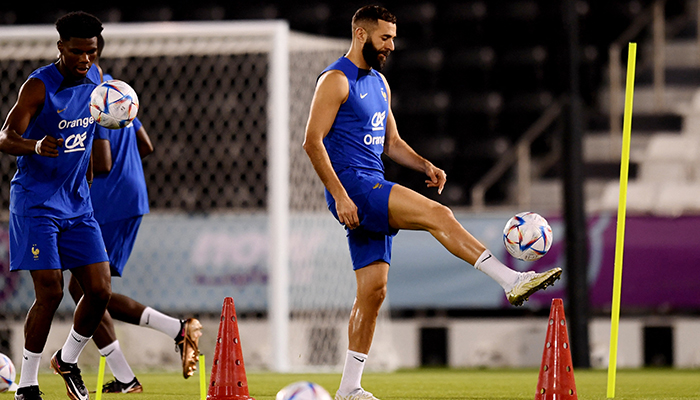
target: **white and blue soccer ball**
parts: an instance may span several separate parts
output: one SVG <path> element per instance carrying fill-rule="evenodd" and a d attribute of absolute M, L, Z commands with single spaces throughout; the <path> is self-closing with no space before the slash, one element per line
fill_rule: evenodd
<path fill-rule="evenodd" d="M 503 238 L 504 244 L 508 252 L 515 258 L 526 261 L 534 261 L 539 259 L 545 255 L 549 250 L 552 244 L 552 230 L 546 219 L 534 212 L 524 212 L 514 215 L 506 224 L 503 233 Z"/>
<path fill-rule="evenodd" d="M 10 358 L 4 354 L 0 353 L 0 392 L 5 392 L 9 390 L 15 390 L 16 386 L 15 382 L 16 376 L 16 372 L 15 367 Z"/>
<path fill-rule="evenodd" d="M 293 383 L 286 386 L 277 393 L 276 400 L 332 400 L 330 394 L 321 386 L 312 382 L 304 381 L 301 381 Z"/>
<path fill-rule="evenodd" d="M 108 80 L 97 86 L 92 92 L 90 98 L 90 113 L 97 123 L 109 129 L 120 129 L 126 127 L 136 118 L 139 107 L 139 101 L 136 93 L 131 86 L 120 80 Z"/>

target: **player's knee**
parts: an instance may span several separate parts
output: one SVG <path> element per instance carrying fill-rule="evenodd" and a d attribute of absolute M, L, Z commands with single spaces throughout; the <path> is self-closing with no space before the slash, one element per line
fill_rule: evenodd
<path fill-rule="evenodd" d="M 377 289 L 375 292 L 375 297 L 376 301 L 380 304 L 382 304 L 385 299 L 387 295 L 387 287 L 388 286 L 384 285 L 382 287 Z"/>
<path fill-rule="evenodd" d="M 439 214 L 445 218 L 454 219 L 454 214 L 452 210 L 448 207 L 444 205 L 440 204 L 438 208 L 439 208 Z"/>
<path fill-rule="evenodd" d="M 429 221 L 433 223 L 443 224 L 447 221 L 455 219 L 454 215 L 451 209 L 448 207 L 436 202 L 431 202 L 429 210 Z"/>
<path fill-rule="evenodd" d="M 387 293 L 387 288 L 386 283 L 382 284 L 378 282 L 377 284 L 363 291 L 363 296 L 367 302 L 376 305 L 377 307 L 381 305 L 386 297 Z"/>
<path fill-rule="evenodd" d="M 85 291 L 85 296 L 90 299 L 90 301 L 102 304 L 107 305 L 111 297 L 111 284 L 101 284 L 99 285 L 95 285 L 91 287 Z"/>
<path fill-rule="evenodd" d="M 57 309 L 61 302 L 63 298 L 63 289 L 62 285 L 51 285 L 49 286 L 43 286 L 41 290 L 37 291 L 36 298 L 37 302 L 42 306 L 53 310 Z"/>

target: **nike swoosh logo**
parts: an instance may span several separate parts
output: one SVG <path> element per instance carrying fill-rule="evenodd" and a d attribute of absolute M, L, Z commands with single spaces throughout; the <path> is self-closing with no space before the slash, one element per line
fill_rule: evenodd
<path fill-rule="evenodd" d="M 115 350 L 114 349 L 109 352 L 110 353 L 104 354 L 104 357 L 107 357 L 112 354 Z"/>
<path fill-rule="evenodd" d="M 58 110 L 57 109 L 57 113 L 61 114 L 60 113 L 66 110 L 66 108 Z"/>
<path fill-rule="evenodd" d="M 24 356 L 23 355 L 24 360 L 28 360 L 28 357 Z"/>
<path fill-rule="evenodd" d="M 79 343 L 83 342 L 82 341 L 82 340 L 77 339 L 74 335 L 71 335 L 74 340 Z"/>
<path fill-rule="evenodd" d="M 122 393 L 129 393 L 129 392 L 136 384 L 137 383 L 133 383 L 126 388 L 121 390 Z"/>
<path fill-rule="evenodd" d="M 353 356 L 353 358 L 360 362 L 364 363 L 365 360 L 362 359 L 355 356 Z"/>
<path fill-rule="evenodd" d="M 363 94 L 360 94 L 360 98 L 363 99 L 369 94 L 367 93 Z"/>
<path fill-rule="evenodd" d="M 482 263 L 486 261 L 487 260 L 493 256 L 491 254 L 489 255 L 485 258 L 482 260 Z"/>
<path fill-rule="evenodd" d="M 150 315 L 151 314 L 147 315 L 147 320 L 145 324 L 148 325 L 149 325 L 150 317 Z"/>

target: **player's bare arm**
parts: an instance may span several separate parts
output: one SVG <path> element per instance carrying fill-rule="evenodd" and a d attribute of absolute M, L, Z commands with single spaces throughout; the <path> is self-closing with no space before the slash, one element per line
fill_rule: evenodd
<path fill-rule="evenodd" d="M 45 87 L 42 81 L 38 79 L 30 79 L 24 83 L 19 92 L 18 100 L 8 114 L 7 118 L 0 133 L 0 152 L 16 156 L 21 156 L 33 154 L 37 154 L 49 157 L 58 157 L 58 152 L 57 147 L 62 145 L 64 139 L 57 139 L 50 136 L 46 136 L 40 140 L 26 139 L 21 136 L 25 131 L 29 125 L 30 121 L 43 105 L 45 94 Z"/>
<path fill-rule="evenodd" d="M 387 89 L 389 105 L 385 138 L 384 153 L 397 163 L 404 166 L 426 174 L 429 179 L 425 181 L 428 187 L 438 187 L 438 194 L 441 194 L 446 182 L 446 173 L 441 169 L 436 167 L 429 161 L 418 154 L 400 137 L 395 119 L 391 107 L 391 91 L 385 77 L 381 75 Z"/>
<path fill-rule="evenodd" d="M 89 186 L 91 186 L 94 179 L 93 161 L 94 157 L 94 152 L 91 152 L 87 170 L 86 175 L 86 179 L 88 183 Z"/>
<path fill-rule="evenodd" d="M 340 107 L 347 99 L 349 92 L 348 80 L 341 71 L 329 71 L 320 77 L 313 97 L 305 134 L 305 138 L 303 146 L 315 170 L 323 183 L 335 200 L 339 222 L 351 229 L 359 227 L 359 218 L 357 214 L 357 207 L 349 197 L 333 169 L 330 159 L 323 143 L 324 138 L 330 130 Z"/>
<path fill-rule="evenodd" d="M 141 159 L 145 158 L 149 154 L 153 153 L 154 149 L 153 145 L 147 132 L 145 128 L 142 125 L 136 133 L 137 141 L 137 145 L 139 153 Z"/>
<path fill-rule="evenodd" d="M 95 175 L 107 174 L 111 171 L 112 163 L 111 144 L 109 140 L 105 139 L 95 139 L 93 143 L 92 159 L 93 163 L 93 171 Z"/>

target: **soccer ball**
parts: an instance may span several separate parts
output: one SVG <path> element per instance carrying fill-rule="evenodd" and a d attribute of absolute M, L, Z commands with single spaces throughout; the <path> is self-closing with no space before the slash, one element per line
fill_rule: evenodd
<path fill-rule="evenodd" d="M 117 80 L 110 80 L 102 83 L 93 90 L 90 97 L 90 113 L 97 123 L 104 127 L 111 129 L 119 129 L 128 126 L 137 116 L 139 105 L 138 97 L 133 88 L 123 81 Z"/>
<path fill-rule="evenodd" d="M 504 244 L 508 252 L 515 258 L 526 261 L 535 261 L 545 255 L 550 249 L 552 242 L 552 230 L 545 218 L 534 212 L 523 212 L 515 215 L 506 223 L 503 233 L 503 238 Z"/>
<path fill-rule="evenodd" d="M 16 375 L 16 371 L 14 365 L 10 359 L 4 354 L 0 353 L 0 392 L 5 392 L 9 390 L 14 386 Z"/>
<path fill-rule="evenodd" d="M 276 400 L 330 400 L 332 399 L 329 393 L 322 387 L 312 382 L 304 381 L 300 381 L 288 385 L 278 392 L 276 396 Z"/>

